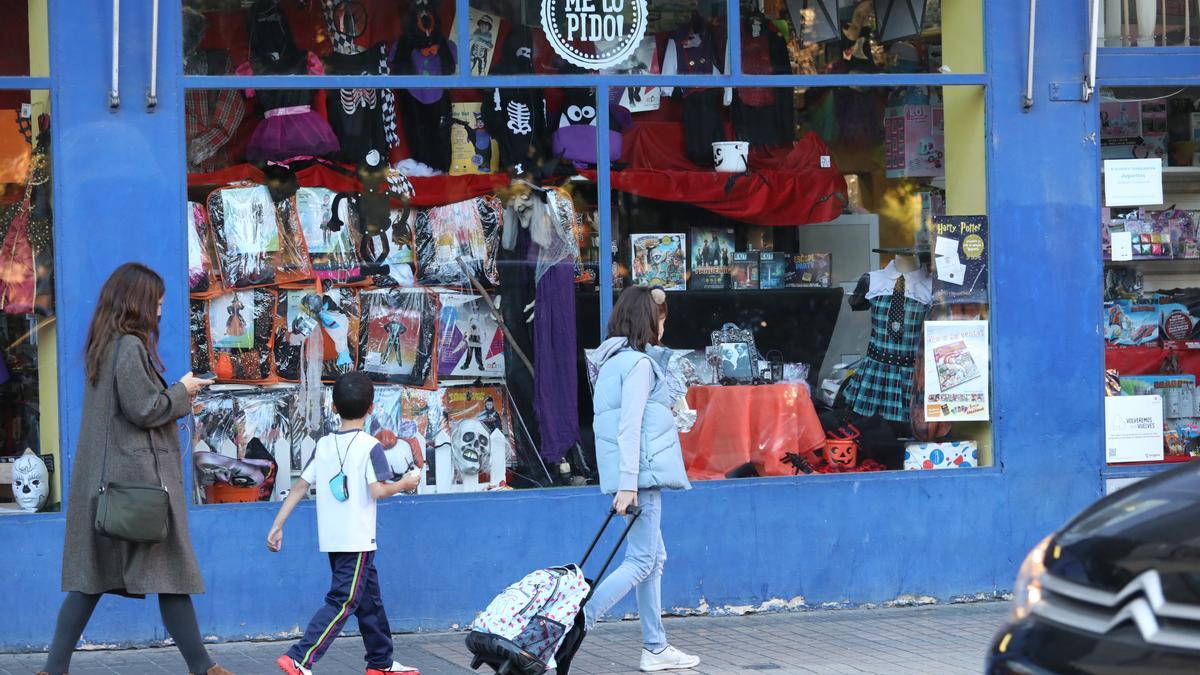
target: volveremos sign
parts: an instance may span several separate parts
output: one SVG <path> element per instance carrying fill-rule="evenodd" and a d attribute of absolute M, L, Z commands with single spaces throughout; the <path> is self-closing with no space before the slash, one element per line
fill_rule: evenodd
<path fill-rule="evenodd" d="M 541 23 L 548 40 L 556 53 L 569 62 L 583 68 L 596 70 L 610 68 L 619 64 L 632 54 L 644 37 L 647 25 L 647 11 L 646 0 L 541 0 Z"/>

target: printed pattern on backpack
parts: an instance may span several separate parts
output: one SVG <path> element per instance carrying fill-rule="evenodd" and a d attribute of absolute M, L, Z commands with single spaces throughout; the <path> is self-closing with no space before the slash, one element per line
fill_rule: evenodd
<path fill-rule="evenodd" d="M 471 630 L 492 634 L 510 640 L 544 662 L 552 657 L 566 633 L 566 627 L 573 623 L 589 590 L 589 586 L 578 566 L 569 566 L 536 570 L 507 588 L 490 603 L 471 625 Z"/>

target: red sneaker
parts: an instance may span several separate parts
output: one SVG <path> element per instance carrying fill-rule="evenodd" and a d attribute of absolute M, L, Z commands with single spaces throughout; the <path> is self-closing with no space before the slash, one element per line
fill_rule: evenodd
<path fill-rule="evenodd" d="M 393 661 L 392 665 L 384 669 L 374 668 L 368 668 L 365 675 L 420 675 L 418 668 L 403 665 L 397 661 Z"/>
<path fill-rule="evenodd" d="M 301 664 L 286 654 L 276 659 L 276 664 L 280 670 L 288 675 L 312 675 L 311 670 L 302 666 Z"/>

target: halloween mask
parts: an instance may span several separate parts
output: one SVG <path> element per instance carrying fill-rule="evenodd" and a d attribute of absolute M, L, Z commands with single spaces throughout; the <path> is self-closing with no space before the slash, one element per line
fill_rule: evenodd
<path fill-rule="evenodd" d="M 13 481 L 12 488 L 16 502 L 25 512 L 36 512 L 44 506 L 48 498 L 49 490 L 48 470 L 43 460 L 31 451 L 27 449 L 24 454 L 15 461 L 12 466 Z"/>
<path fill-rule="evenodd" d="M 452 463 L 456 473 L 463 476 L 472 475 L 478 475 L 490 461 L 490 435 L 486 427 L 480 422 L 476 420 L 464 420 L 457 425 L 454 431 L 451 444 L 452 450 Z"/>

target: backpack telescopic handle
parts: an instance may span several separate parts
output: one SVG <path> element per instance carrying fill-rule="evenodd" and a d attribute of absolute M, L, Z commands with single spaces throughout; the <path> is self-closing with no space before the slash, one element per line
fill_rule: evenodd
<path fill-rule="evenodd" d="M 600 572 L 594 579 L 598 580 L 603 576 L 629 532 L 634 523 L 641 514 L 641 507 L 632 505 L 626 510 L 631 519 L 622 532 L 619 539 L 611 551 Z M 613 518 L 617 513 L 615 509 L 610 509 L 609 513 L 590 544 L 579 564 L 581 570 L 586 563 Z"/>

